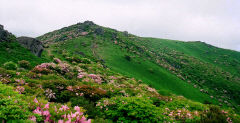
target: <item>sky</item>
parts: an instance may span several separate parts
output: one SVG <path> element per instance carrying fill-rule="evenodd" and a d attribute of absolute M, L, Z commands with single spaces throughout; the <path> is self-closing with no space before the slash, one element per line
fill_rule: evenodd
<path fill-rule="evenodd" d="M 202 41 L 218 47 L 240 51 L 240 0 L 0 0 L 0 24 L 4 25 L 5 28 L 17 36 L 25 36 L 36 37 L 48 32 L 80 22 L 83 22 L 89 20 L 99 25 L 116 29 L 120 31 L 128 31 L 129 33 L 144 37 L 151 37 L 162 38 L 186 41 Z"/>

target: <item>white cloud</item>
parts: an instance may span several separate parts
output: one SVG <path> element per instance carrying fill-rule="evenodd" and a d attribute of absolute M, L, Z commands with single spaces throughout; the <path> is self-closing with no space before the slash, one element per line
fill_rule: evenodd
<path fill-rule="evenodd" d="M 166 0 L 120 0 L 116 1 L 108 0 L 34 0 L 0 0 L 0 23 L 4 25 L 6 29 L 12 32 L 18 36 L 23 35 L 32 36 L 34 37 L 59 28 L 87 20 L 91 20 L 98 24 L 120 30 L 126 30 L 132 33 L 140 36 L 144 36 L 164 38 L 183 40 L 187 41 L 192 40 L 200 40 L 220 47 L 232 49 L 240 51 L 239 44 L 240 46 L 240 16 L 238 12 L 240 11 L 240 0 Z"/>

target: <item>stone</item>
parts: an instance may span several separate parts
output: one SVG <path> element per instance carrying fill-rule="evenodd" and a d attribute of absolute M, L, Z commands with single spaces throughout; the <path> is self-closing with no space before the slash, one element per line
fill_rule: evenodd
<path fill-rule="evenodd" d="M 128 37 L 128 33 L 129 32 L 125 31 L 123 33 L 124 36 Z"/>
<path fill-rule="evenodd" d="M 96 28 L 94 32 L 95 32 L 96 35 L 103 35 L 104 33 L 104 32 L 103 28 L 99 27 L 100 28 Z"/>
<path fill-rule="evenodd" d="M 90 21 L 86 21 L 82 24 L 87 25 L 91 26 L 96 24 L 93 23 L 95 22 Z"/>
<path fill-rule="evenodd" d="M 41 43 L 39 40 L 38 40 L 34 38 L 28 37 L 18 37 L 17 40 L 22 46 L 28 49 L 35 55 L 39 57 L 41 57 L 42 52 L 44 48 L 43 47 L 42 41 Z"/>
<path fill-rule="evenodd" d="M 117 34 L 118 33 L 114 32 L 112 34 L 112 39 L 115 40 L 116 40 L 117 36 Z"/>
<path fill-rule="evenodd" d="M 13 40 L 11 37 L 15 37 L 14 38 L 16 37 L 10 33 L 6 30 L 4 30 L 4 26 L 2 25 L 0 25 L 0 42 L 6 41 L 9 42 Z"/>

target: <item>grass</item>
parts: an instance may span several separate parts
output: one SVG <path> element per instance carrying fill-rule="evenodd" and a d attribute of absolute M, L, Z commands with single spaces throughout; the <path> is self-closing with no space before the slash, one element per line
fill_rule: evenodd
<path fill-rule="evenodd" d="M 90 33 L 85 36 L 78 36 L 74 37 L 73 34 L 77 35 L 76 30 L 78 29 L 78 25 L 74 25 L 69 27 L 46 34 L 38 38 L 44 41 L 51 42 L 55 44 L 47 43 L 51 46 L 49 49 L 53 51 L 54 55 L 64 59 L 64 54 L 68 54 L 68 56 L 78 56 L 90 58 L 92 60 L 99 61 L 104 65 L 116 72 L 141 80 L 164 93 L 172 93 L 177 95 L 181 95 L 190 99 L 201 102 L 209 102 L 229 107 L 240 108 L 236 105 L 240 104 L 239 96 L 240 92 L 238 88 L 240 87 L 240 53 L 235 51 L 228 50 L 215 47 L 199 41 L 191 42 L 183 42 L 174 40 L 151 38 L 138 37 L 130 34 L 127 36 L 122 33 L 112 29 L 98 26 L 95 25 L 86 29 Z M 103 35 L 96 35 L 92 32 L 99 27 L 105 30 Z M 66 37 L 72 37 L 60 41 L 58 37 L 62 34 Z M 216 100 L 228 100 L 228 103 L 220 102 Z M 55 36 L 57 39 L 50 38 Z M 126 57 L 130 57 L 127 60 Z"/>
<path fill-rule="evenodd" d="M 26 60 L 30 62 L 31 66 L 34 66 L 38 64 L 43 62 L 48 61 L 48 60 L 44 58 L 40 58 L 32 54 L 28 49 L 24 48 L 17 42 L 1 42 L 0 45 L 0 47 L 2 47 L 0 50 L 0 63 L 1 67 L 5 62 L 11 61 L 17 63 L 22 60 Z"/>

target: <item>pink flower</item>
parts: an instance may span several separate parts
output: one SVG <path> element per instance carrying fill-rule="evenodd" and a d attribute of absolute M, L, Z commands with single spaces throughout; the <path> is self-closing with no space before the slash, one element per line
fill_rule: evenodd
<path fill-rule="evenodd" d="M 20 94 L 24 92 L 25 88 L 21 86 L 17 86 L 16 91 Z"/>
<path fill-rule="evenodd" d="M 38 103 L 38 101 L 35 97 L 34 102 L 37 103 Z"/>
<path fill-rule="evenodd" d="M 40 111 L 40 107 L 36 107 L 38 108 L 34 110 L 33 113 L 37 114 L 42 115 L 42 112 Z"/>
<path fill-rule="evenodd" d="M 58 123 L 64 123 L 64 120 L 58 120 Z"/>
<path fill-rule="evenodd" d="M 73 91 L 73 90 L 72 86 L 68 86 L 67 88 L 69 91 Z"/>
<path fill-rule="evenodd" d="M 54 61 L 57 63 L 61 63 L 61 60 L 57 58 L 54 58 Z"/>
<path fill-rule="evenodd" d="M 61 105 L 63 106 L 59 109 L 60 111 L 64 110 L 65 111 L 69 109 L 68 106 L 64 105 Z"/>
<path fill-rule="evenodd" d="M 80 112 L 80 107 L 79 106 L 75 106 L 74 109 L 75 110 L 79 112 Z"/>
<path fill-rule="evenodd" d="M 43 115 L 47 116 L 51 113 L 49 111 L 43 111 Z"/>
<path fill-rule="evenodd" d="M 49 109 L 49 103 L 47 103 L 44 108 L 47 109 Z"/>
<path fill-rule="evenodd" d="M 32 122 L 36 122 L 36 117 L 35 116 L 31 116 L 30 118 L 29 116 L 29 120 L 34 121 Z"/>

